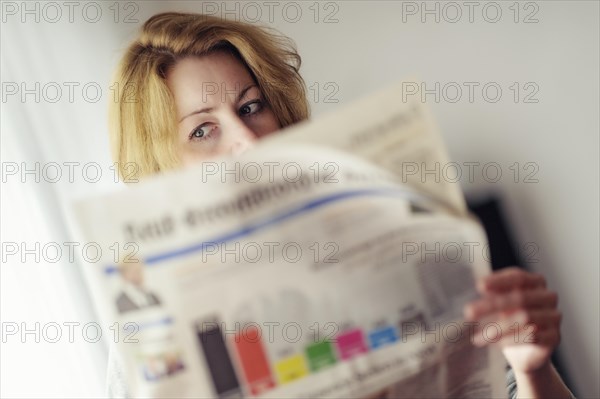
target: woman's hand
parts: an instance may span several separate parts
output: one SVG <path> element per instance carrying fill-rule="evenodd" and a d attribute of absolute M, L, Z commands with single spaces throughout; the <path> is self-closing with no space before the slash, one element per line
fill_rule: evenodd
<path fill-rule="evenodd" d="M 503 349 L 504 354 L 515 373 L 532 373 L 550 366 L 551 354 L 560 342 L 560 330 L 561 314 L 557 308 L 558 298 L 557 294 L 547 289 L 545 278 L 540 274 L 527 272 L 514 266 L 496 272 L 480 280 L 477 286 L 482 298 L 465 305 L 464 313 L 467 320 L 478 323 L 473 339 L 475 345 L 481 346 L 491 343 L 498 343 Z"/>
<path fill-rule="evenodd" d="M 496 272 L 478 281 L 477 288 L 482 297 L 466 305 L 464 310 L 465 318 L 469 321 L 477 323 L 474 330 L 473 343 L 478 346 L 494 343 L 501 345 L 505 356 L 514 371 L 517 384 L 518 397 L 537 398 L 572 398 L 572 395 L 551 363 L 551 356 L 560 341 L 560 331 L 561 313 L 557 310 L 558 298 L 556 293 L 547 289 L 545 278 L 540 274 L 527 272 L 514 266 Z"/>

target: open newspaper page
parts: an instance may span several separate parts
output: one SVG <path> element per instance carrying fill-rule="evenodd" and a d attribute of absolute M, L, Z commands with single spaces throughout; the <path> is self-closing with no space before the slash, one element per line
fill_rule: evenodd
<path fill-rule="evenodd" d="M 85 240 L 96 242 L 103 249 L 100 261 L 85 266 L 93 297 L 104 320 L 115 325 L 118 349 L 122 355 L 130 393 L 135 397 L 221 398 L 344 397 L 506 397 L 503 355 L 496 349 L 473 347 L 469 334 L 475 327 L 462 319 L 462 305 L 476 297 L 475 280 L 491 271 L 485 255 L 486 241 L 482 227 L 468 215 L 458 184 L 421 178 L 418 169 L 441 167 L 448 160 L 437 132 L 424 104 L 402 102 L 400 84 L 330 115 L 297 126 L 266 140 L 240 157 L 208 161 L 193 168 L 153 178 L 113 194 L 80 202 L 75 210 Z"/>

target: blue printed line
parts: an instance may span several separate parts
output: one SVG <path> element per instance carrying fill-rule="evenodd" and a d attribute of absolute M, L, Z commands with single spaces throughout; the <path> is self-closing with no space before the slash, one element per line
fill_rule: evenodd
<path fill-rule="evenodd" d="M 285 220 L 337 201 L 353 198 L 361 196 L 374 195 L 394 197 L 399 197 L 432 201 L 432 198 L 427 198 L 419 194 L 403 189 L 393 188 L 395 189 L 382 189 L 354 190 L 335 194 L 311 201 L 295 209 L 271 218 L 237 230 L 233 232 L 219 236 L 214 239 L 195 244 L 179 249 L 148 257 L 143 261 L 146 266 L 155 265 L 164 261 L 175 258 L 198 252 L 202 252 L 208 247 L 228 242 L 251 234 L 257 231 L 279 223 Z M 105 266 L 105 274 L 111 274 L 118 272 L 118 268 L 114 265 Z"/>

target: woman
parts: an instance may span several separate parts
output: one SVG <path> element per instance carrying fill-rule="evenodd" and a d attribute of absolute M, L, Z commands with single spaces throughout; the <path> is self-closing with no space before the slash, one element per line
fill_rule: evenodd
<path fill-rule="evenodd" d="M 289 40 L 263 28 L 196 14 L 164 13 L 153 16 L 144 24 L 140 37 L 129 47 L 117 71 L 116 81 L 122 89 L 118 102 L 111 104 L 111 143 L 114 156 L 124 177 L 130 173 L 129 165 L 136 165 L 138 174 L 144 176 L 187 165 L 223 154 L 239 154 L 252 146 L 255 141 L 280 129 L 308 118 L 309 112 L 304 83 L 299 73 L 300 58 Z M 547 290 L 544 276 L 526 272 L 518 268 L 510 268 L 494 273 L 477 283 L 482 298 L 467 305 L 464 310 L 466 320 L 477 322 L 495 322 L 502 326 L 502 336 L 493 343 L 475 338 L 476 345 L 501 345 L 511 368 L 508 374 L 508 388 L 511 397 L 554 398 L 571 398 L 571 394 L 552 365 L 550 357 L 560 340 L 560 314 L 557 309 L 557 295 Z M 513 326 L 515 322 L 524 327 L 516 334 Z M 109 377 L 115 373 L 109 369 Z"/>

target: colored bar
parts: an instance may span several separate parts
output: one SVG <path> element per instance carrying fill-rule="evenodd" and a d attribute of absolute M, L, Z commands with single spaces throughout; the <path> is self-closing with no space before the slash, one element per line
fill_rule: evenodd
<path fill-rule="evenodd" d="M 271 373 L 259 331 L 256 327 L 250 327 L 243 330 L 241 334 L 237 334 L 234 339 L 235 346 L 239 357 L 246 381 L 249 386 L 252 395 L 259 395 L 265 391 L 275 387 L 275 383 Z"/>
<path fill-rule="evenodd" d="M 398 338 L 395 327 L 389 326 L 374 330 L 369 333 L 369 339 L 371 348 L 378 348 L 396 342 Z"/>
<path fill-rule="evenodd" d="M 216 322 L 204 323 L 203 327 L 198 324 L 197 335 L 203 350 L 204 356 L 210 372 L 216 392 L 219 398 L 225 398 L 242 397 L 241 389 L 230 357 L 226 347 L 220 327 Z"/>
<path fill-rule="evenodd" d="M 304 357 L 301 353 L 287 358 L 276 363 L 275 368 L 276 373 L 279 383 L 282 384 L 290 382 L 303 377 L 308 374 L 308 371 Z"/>
<path fill-rule="evenodd" d="M 367 352 L 369 350 L 365 344 L 362 330 L 358 329 L 354 329 L 349 331 L 342 334 L 337 337 L 337 344 L 340 356 L 343 360 L 347 360 L 356 355 Z"/>
<path fill-rule="evenodd" d="M 309 361 L 309 366 L 311 371 L 314 372 L 331 365 L 335 364 L 337 360 L 335 356 L 334 350 L 332 344 L 328 341 L 323 341 L 311 345 L 306 348 L 306 355 Z"/>

